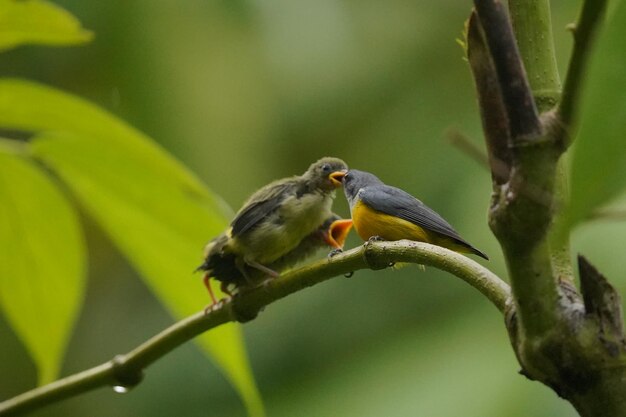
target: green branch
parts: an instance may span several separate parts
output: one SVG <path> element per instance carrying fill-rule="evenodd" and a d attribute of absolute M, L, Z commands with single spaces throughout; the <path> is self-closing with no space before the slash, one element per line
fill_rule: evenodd
<path fill-rule="evenodd" d="M 626 386 L 625 343 L 619 295 L 602 276 L 584 261 L 580 271 L 585 274 L 582 298 L 573 283 L 573 271 L 568 240 L 550 235 L 550 231 L 566 198 L 567 185 L 561 157 L 566 147 L 579 98 L 581 81 L 590 53 L 590 44 L 606 0 L 585 0 L 562 102 L 559 106 L 559 79 L 556 69 L 548 0 L 508 0 L 516 37 L 511 38 L 501 0 L 475 0 L 480 26 L 471 17 L 468 32 L 468 55 L 476 84 L 494 181 L 494 195 L 490 209 L 489 224 L 502 246 L 512 286 L 515 306 L 506 321 L 513 347 L 524 374 L 549 386 L 566 399 L 585 417 L 626 415 L 626 400 L 623 394 Z M 534 137 L 524 137 L 526 132 L 537 132 L 532 106 L 520 99 L 527 97 L 536 102 L 541 115 L 541 133 Z M 510 165 L 506 179 L 497 171 L 493 161 L 503 154 Z M 501 121 L 502 107 L 506 109 L 508 120 Z"/>
<path fill-rule="evenodd" d="M 562 127 L 563 141 L 566 146 L 570 144 L 574 134 L 574 125 L 577 114 L 576 113 L 579 103 L 583 80 L 585 72 L 588 68 L 589 60 L 592 50 L 592 43 L 599 28 L 599 25 L 606 12 L 606 0 L 584 0 L 583 7 L 578 22 L 569 28 L 573 31 L 574 45 L 563 89 L 563 93 L 557 112 L 560 123 Z"/>
<path fill-rule="evenodd" d="M 556 62 L 551 21 L 550 4 L 549 0 L 509 0 L 509 10 L 518 46 L 537 107 L 540 113 L 553 108 L 559 100 L 561 86 Z"/>
<path fill-rule="evenodd" d="M 489 217 L 490 226 L 503 248 L 513 289 L 521 331 L 525 336 L 538 337 L 555 326 L 559 319 L 557 283 L 553 274 L 550 249 L 545 240 L 552 220 L 555 173 L 559 152 L 550 142 L 546 142 L 547 136 L 535 104 L 534 96 L 523 61 L 534 60 L 532 48 L 518 48 L 519 39 L 529 36 L 533 39 L 537 36 L 522 32 L 544 29 L 543 25 L 534 28 L 529 22 L 542 19 L 532 13 L 543 10 L 538 4 L 547 0 L 510 1 L 510 9 L 518 9 L 517 39 L 504 6 L 499 0 L 474 0 L 479 25 L 471 16 L 468 31 L 468 55 L 479 95 L 481 107 L 481 113 L 490 155 L 494 188 Z M 503 180 L 501 172 L 493 172 L 495 160 L 502 160 L 502 154 L 510 164 L 507 178 Z M 503 122 L 484 122 L 502 113 L 502 107 L 507 115 Z M 532 75 L 541 70 L 532 62 L 529 66 L 528 74 Z M 544 40 L 543 48 L 552 52 L 551 41 Z M 506 130 L 499 123 L 507 123 Z M 530 5 L 526 11 L 523 5 Z"/>
<path fill-rule="evenodd" d="M 438 246 L 412 241 L 370 242 L 329 259 L 321 260 L 286 273 L 262 286 L 242 293 L 231 300 L 223 302 L 207 314 L 200 312 L 176 323 L 126 354 L 117 356 L 112 360 L 92 368 L 32 390 L 0 403 L 0 415 L 16 415 L 104 386 L 130 387 L 140 383 L 145 368 L 177 347 L 204 332 L 230 321 L 244 322 L 253 319 L 263 307 L 288 295 L 337 276 L 361 269 L 383 269 L 395 262 L 407 262 L 431 266 L 448 272 L 462 279 L 482 293 L 502 312 L 509 302 L 510 292 L 509 286 L 492 272 L 467 257 Z"/>

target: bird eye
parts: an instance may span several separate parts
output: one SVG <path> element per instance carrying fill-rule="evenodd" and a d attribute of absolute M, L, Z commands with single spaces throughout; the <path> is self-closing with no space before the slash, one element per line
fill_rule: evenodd
<path fill-rule="evenodd" d="M 323 172 L 328 173 L 332 172 L 331 171 L 331 166 L 328 164 L 324 164 L 322 167 Z"/>

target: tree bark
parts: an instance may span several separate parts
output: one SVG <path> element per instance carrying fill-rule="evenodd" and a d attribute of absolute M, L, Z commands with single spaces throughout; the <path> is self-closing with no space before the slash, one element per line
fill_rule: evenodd
<path fill-rule="evenodd" d="M 559 76 L 556 69 L 548 0 L 509 0 L 509 7 L 513 20 L 512 25 L 503 4 L 496 0 L 475 0 L 475 10 L 470 17 L 467 34 L 467 52 L 477 91 L 493 179 L 493 195 L 489 216 L 490 227 L 502 246 L 511 282 L 514 302 L 505 316 L 512 345 L 525 376 L 544 383 L 573 405 L 582 416 L 626 416 L 626 351 L 619 295 L 604 277 L 583 258 L 579 259 L 581 292 L 574 285 L 568 236 L 555 236 L 552 231 L 566 196 L 566 178 L 560 160 L 571 140 L 575 125 L 574 118 L 581 78 L 598 21 L 604 11 L 604 1 L 586 0 L 581 17 L 583 32 L 577 32 L 576 45 L 566 82 L 566 94 L 561 97 Z"/>

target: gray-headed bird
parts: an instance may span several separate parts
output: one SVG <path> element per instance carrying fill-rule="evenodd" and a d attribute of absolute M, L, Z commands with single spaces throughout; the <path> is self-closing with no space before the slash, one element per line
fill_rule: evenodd
<path fill-rule="evenodd" d="M 389 241 L 405 239 L 429 243 L 447 248 L 459 252 L 474 254 L 488 260 L 487 255 L 473 246 L 465 240 L 455 231 L 453 227 L 438 214 L 419 200 L 401 189 L 384 184 L 379 178 L 370 173 L 357 170 L 350 170 L 343 178 L 345 194 L 349 203 L 354 227 L 358 235 L 365 241 L 376 236 Z"/>

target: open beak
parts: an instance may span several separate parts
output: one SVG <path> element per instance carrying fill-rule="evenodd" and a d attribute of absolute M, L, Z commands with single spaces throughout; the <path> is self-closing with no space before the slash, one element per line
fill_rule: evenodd
<path fill-rule="evenodd" d="M 332 247 L 336 249 L 343 249 L 346 239 L 352 227 L 353 223 L 351 219 L 341 219 L 335 221 L 330 225 L 328 230 L 324 233 L 324 237 L 327 244 Z"/>
<path fill-rule="evenodd" d="M 342 184 L 342 180 L 346 174 L 348 170 L 339 170 L 341 171 L 336 171 L 330 174 L 328 178 L 335 187 L 340 187 Z"/>

